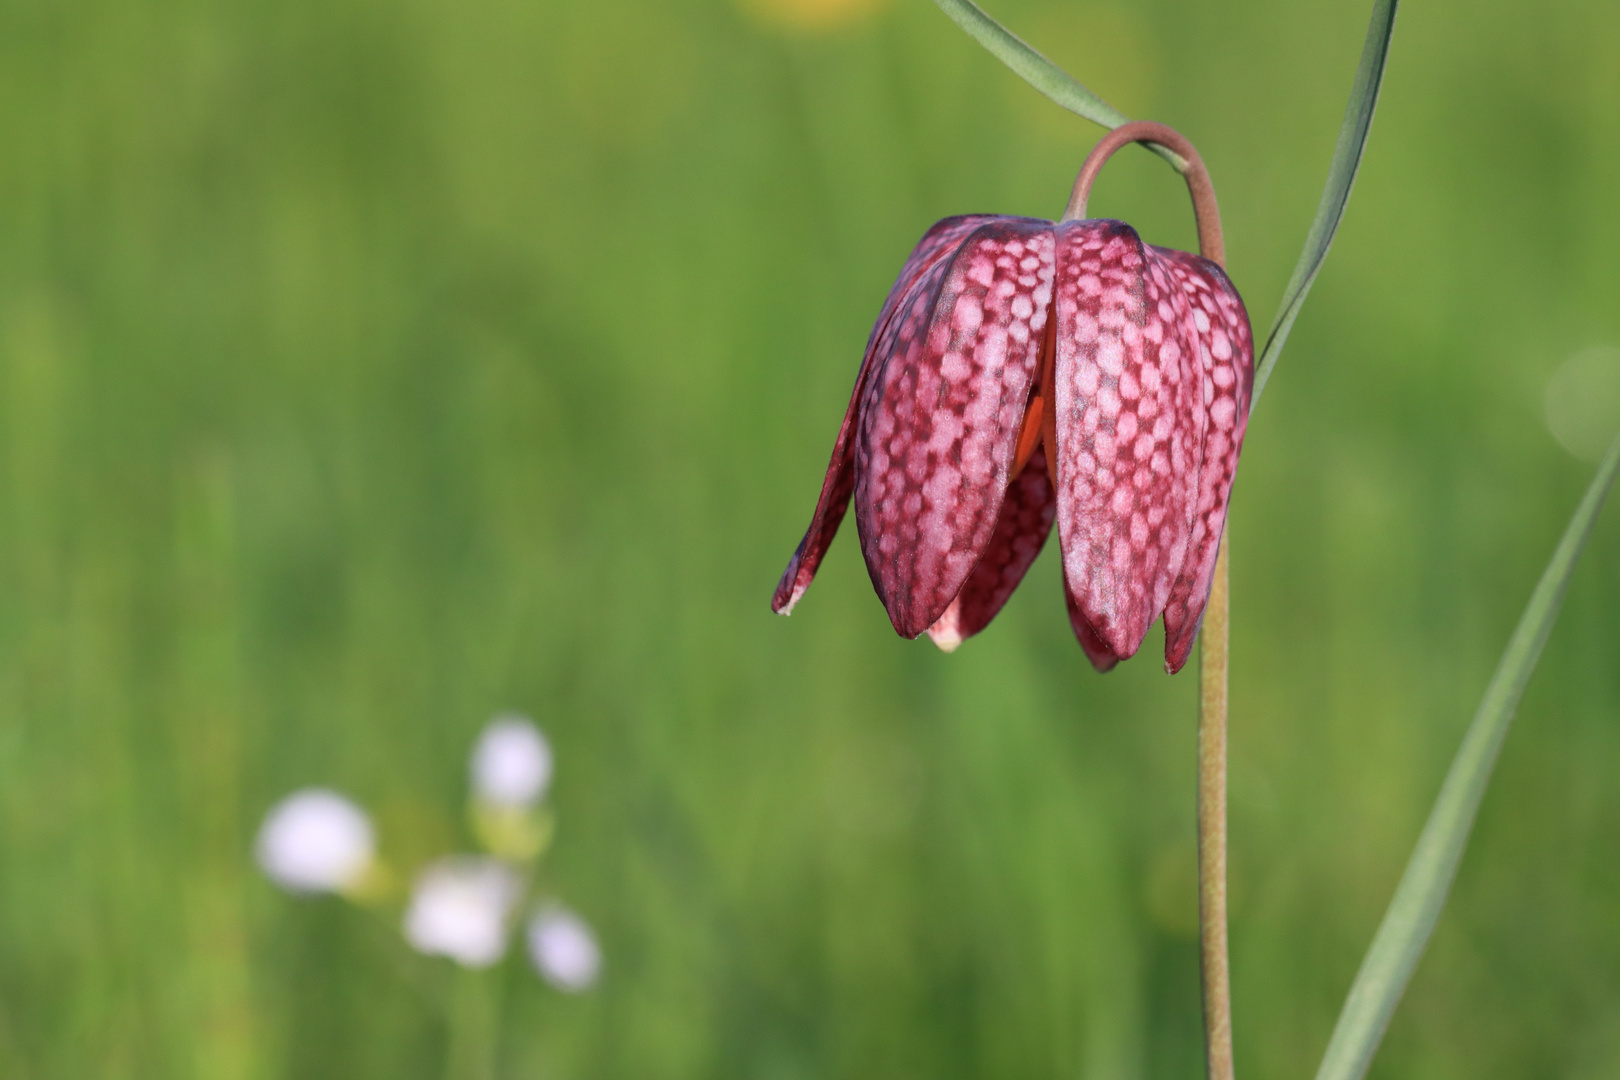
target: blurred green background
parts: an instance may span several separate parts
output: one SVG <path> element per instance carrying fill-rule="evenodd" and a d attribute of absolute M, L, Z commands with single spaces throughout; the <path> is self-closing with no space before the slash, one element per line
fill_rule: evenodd
<path fill-rule="evenodd" d="M 1164 676 L 1157 629 L 1138 660 L 1099 678 L 1070 638 L 1050 550 L 992 628 L 951 657 L 892 635 L 848 526 L 792 620 L 771 616 L 767 598 L 807 521 L 870 322 L 910 245 L 936 217 L 973 210 L 1053 216 L 1098 129 L 1038 98 L 922 0 L 402 0 L 9 1 L 0 17 L 0 1076 L 24 1078 L 440 1077 L 447 1019 L 397 968 L 442 980 L 351 906 L 279 894 L 256 871 L 251 840 L 265 809 L 291 788 L 326 783 L 366 804 L 397 867 L 461 846 L 466 750 L 497 708 L 532 712 L 559 754 L 551 882 L 600 932 L 608 968 L 595 992 L 568 999 L 508 958 L 498 1076 L 569 1078 L 1190 1078 L 1200 1075 L 1192 831 L 1195 675 Z M 1570 355 L 1620 341 L 1620 7 L 1602 0 L 1413 2 L 1401 14 L 1380 111 L 1345 226 L 1252 426 L 1233 506 L 1233 958 L 1238 1066 L 1252 1080 L 1308 1076 L 1488 673 L 1591 472 L 1548 434 L 1543 390 Z M 1374 1067 L 1378 1078 L 1620 1075 L 1620 514 L 1609 508 L 1513 731 L 1447 914 Z M 1264 331 L 1318 198 L 1365 28 L 1369 3 L 997 0 L 994 12 L 1126 113 L 1174 124 L 1201 147 L 1223 201 L 1232 274 Z M 1128 151 L 1104 174 L 1092 206 L 1176 247 L 1195 242 L 1180 181 L 1150 154 Z"/>

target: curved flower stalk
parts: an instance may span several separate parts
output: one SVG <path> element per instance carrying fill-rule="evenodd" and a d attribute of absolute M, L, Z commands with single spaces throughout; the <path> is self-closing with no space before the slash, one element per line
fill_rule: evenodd
<path fill-rule="evenodd" d="M 1137 652 L 1152 622 L 1164 616 L 1166 669 L 1177 672 L 1189 657 L 1210 591 L 1247 415 L 1253 374 L 1253 336 L 1242 300 L 1222 269 L 1218 214 L 1206 171 L 1191 144 L 1163 125 L 1128 124 L 1112 133 L 1087 159 L 1062 222 L 983 214 L 943 219 L 927 232 L 903 267 L 872 332 L 813 517 L 773 596 L 773 610 L 787 615 L 809 585 L 852 498 L 867 568 L 897 632 L 908 638 L 925 632 L 947 652 L 989 624 L 1031 565 L 1056 523 L 1072 628 L 1093 665 L 1104 671 Z M 1202 256 L 1152 246 L 1124 222 L 1084 218 L 1087 194 L 1103 162 L 1117 147 L 1141 140 L 1167 145 L 1184 159 L 1199 218 Z"/>

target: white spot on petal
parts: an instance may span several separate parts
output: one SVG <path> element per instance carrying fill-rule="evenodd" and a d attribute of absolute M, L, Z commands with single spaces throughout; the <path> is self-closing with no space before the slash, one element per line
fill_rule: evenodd
<path fill-rule="evenodd" d="M 983 321 L 983 310 L 979 300 L 970 295 L 964 295 L 957 300 L 953 313 L 953 323 L 956 329 L 965 333 L 975 331 Z"/>

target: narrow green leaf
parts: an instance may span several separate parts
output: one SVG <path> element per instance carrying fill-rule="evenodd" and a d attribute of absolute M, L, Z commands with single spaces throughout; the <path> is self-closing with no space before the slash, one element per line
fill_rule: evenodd
<path fill-rule="evenodd" d="M 1453 762 L 1388 909 L 1351 988 L 1318 1073 L 1317 1080 L 1362 1080 L 1391 1016 L 1427 944 L 1451 886 L 1481 800 L 1521 696 L 1559 612 L 1572 571 L 1620 467 L 1620 439 L 1616 437 L 1541 578 L 1499 664 Z"/>
<path fill-rule="evenodd" d="M 1263 349 L 1254 384 L 1250 410 L 1258 401 L 1301 307 L 1325 259 L 1343 215 L 1361 161 L 1380 90 L 1399 0 L 1376 0 L 1365 43 L 1324 190 L 1302 251 Z"/>
<path fill-rule="evenodd" d="M 1038 91 L 1058 105 L 1111 130 L 1127 122 L 1128 118 L 1014 34 L 971 0 L 936 0 L 937 4 L 959 27 Z M 1157 153 L 1180 171 L 1184 171 L 1185 163 L 1181 157 L 1165 148 L 1150 144 L 1148 148 Z"/>

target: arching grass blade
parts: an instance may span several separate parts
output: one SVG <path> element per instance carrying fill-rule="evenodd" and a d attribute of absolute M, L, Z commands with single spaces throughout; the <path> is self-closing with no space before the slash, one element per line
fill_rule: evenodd
<path fill-rule="evenodd" d="M 1365 43 L 1322 197 L 1302 251 L 1260 356 L 1250 408 L 1258 402 L 1306 296 L 1325 259 L 1343 215 L 1362 157 L 1379 94 L 1399 0 L 1376 0 Z"/>
<path fill-rule="evenodd" d="M 1127 122 L 1128 118 L 1014 34 L 971 0 L 936 0 L 937 5 L 962 29 L 1039 92 L 1060 106 L 1111 130 Z M 1182 172 L 1186 164 L 1178 154 L 1157 145 L 1147 146 Z"/>
<path fill-rule="evenodd" d="M 1459 749 L 1389 907 L 1353 983 L 1317 1075 L 1317 1080 L 1362 1080 L 1396 1006 L 1428 942 L 1453 881 L 1483 795 L 1519 700 L 1558 614 L 1572 571 L 1620 467 L 1620 440 L 1615 439 L 1544 572 L 1513 635 Z"/>

